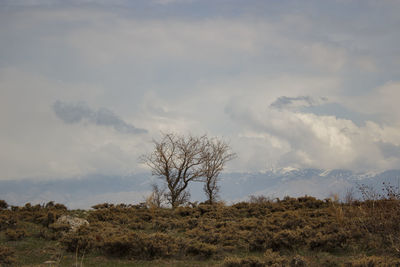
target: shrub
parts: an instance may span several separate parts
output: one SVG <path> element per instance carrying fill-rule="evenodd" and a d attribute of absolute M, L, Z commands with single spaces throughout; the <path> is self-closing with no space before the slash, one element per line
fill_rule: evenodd
<path fill-rule="evenodd" d="M 395 258 L 388 258 L 376 256 L 365 256 L 360 258 L 359 258 L 347 263 L 346 262 L 346 266 L 351 267 L 366 267 L 385 266 L 400 266 L 400 260 Z"/>
<path fill-rule="evenodd" d="M 5 233 L 6 238 L 10 241 L 15 241 L 20 240 L 28 235 L 25 229 L 21 229 L 19 228 L 17 229 L 7 229 Z"/>
<path fill-rule="evenodd" d="M 301 235 L 301 231 L 299 230 L 283 230 L 274 234 L 271 240 L 269 245 L 274 251 L 282 249 L 292 250 L 304 244 L 305 242 L 304 238 Z"/>
<path fill-rule="evenodd" d="M 5 266 L 14 264 L 15 262 L 14 254 L 14 250 L 11 249 L 5 246 L 0 245 L 0 266 L 6 265 Z"/>
<path fill-rule="evenodd" d="M 55 209 L 57 210 L 66 211 L 67 209 L 67 208 L 64 204 L 56 203 L 54 206 Z"/>
<path fill-rule="evenodd" d="M 250 195 L 249 198 L 249 202 L 253 204 L 269 204 L 273 202 L 272 198 L 267 196 L 261 195 Z"/>
<path fill-rule="evenodd" d="M 252 257 L 241 258 L 235 257 L 228 257 L 224 259 L 223 267 L 263 267 L 267 265 L 263 262 L 263 261 L 258 258 Z"/>
<path fill-rule="evenodd" d="M 86 226 L 85 226 L 78 228 L 78 230 L 74 232 L 70 232 L 64 236 L 61 242 L 66 248 L 66 250 L 70 252 L 83 251 L 87 252 L 89 251 L 94 247 L 96 239 L 93 235 L 90 228 Z"/>
<path fill-rule="evenodd" d="M 347 244 L 348 239 L 350 238 L 349 234 L 340 229 L 336 232 L 326 233 L 322 232 L 318 232 L 316 236 L 308 241 L 311 249 L 316 250 L 331 252 L 341 249 L 345 248 Z"/>
<path fill-rule="evenodd" d="M 114 207 L 114 204 L 104 203 L 100 204 L 97 204 L 91 207 L 96 210 L 102 209 L 106 209 Z"/>
<path fill-rule="evenodd" d="M 207 258 L 215 254 L 217 250 L 217 247 L 211 244 L 201 242 L 197 241 L 193 241 L 186 245 L 186 252 L 187 254 L 196 256 L 205 257 Z"/>
<path fill-rule="evenodd" d="M 285 266 L 288 264 L 288 260 L 284 257 L 280 255 L 280 253 L 272 251 L 273 250 L 269 249 L 265 251 L 264 256 L 264 261 L 267 266 Z"/>
<path fill-rule="evenodd" d="M 265 251 L 267 244 L 271 238 L 272 237 L 272 233 L 268 231 L 266 231 L 262 229 L 258 229 L 254 231 L 253 232 L 252 230 L 247 238 L 250 252 L 251 251 Z"/>
<path fill-rule="evenodd" d="M 97 248 L 99 249 L 109 256 L 120 257 L 130 256 L 139 259 L 169 258 L 178 254 L 180 250 L 180 247 L 176 239 L 166 234 L 160 233 L 149 234 L 139 233 L 131 233 L 127 234 L 121 232 L 116 235 L 102 236 L 102 241 L 97 243 Z"/>
<path fill-rule="evenodd" d="M 47 240 L 56 240 L 60 239 L 63 235 L 62 236 L 62 232 L 55 232 L 47 228 L 43 228 L 39 230 L 39 231 L 35 236 L 39 238 L 41 238 Z"/>
<path fill-rule="evenodd" d="M 175 214 L 179 215 L 181 217 L 186 217 L 191 215 L 194 211 L 194 209 L 189 207 L 177 207 L 175 210 Z"/>
<path fill-rule="evenodd" d="M 17 221 L 15 217 L 11 214 L 9 212 L 3 211 L 1 215 L 0 213 L 0 230 L 6 229 L 10 227 L 14 227 L 16 225 Z"/>
<path fill-rule="evenodd" d="M 175 239 L 168 235 L 163 233 L 156 233 L 145 236 L 142 240 L 143 244 L 139 244 L 143 247 L 142 256 L 149 259 L 168 257 L 176 256 L 180 250 L 180 248 L 177 243 Z"/>
<path fill-rule="evenodd" d="M 48 228 L 51 229 L 56 232 L 68 232 L 70 230 L 70 226 L 69 224 L 61 223 L 53 223 L 49 225 Z"/>
<path fill-rule="evenodd" d="M 110 237 L 103 241 L 103 243 L 98 247 L 103 251 L 104 251 L 106 255 L 117 257 L 123 257 L 132 254 L 139 254 L 141 253 L 141 249 L 142 248 L 138 247 L 141 242 L 142 241 L 138 239 L 142 239 L 137 235 L 135 234 L 131 234 L 129 235 L 125 235 L 113 237 Z"/>
<path fill-rule="evenodd" d="M 304 207 L 308 208 L 315 209 L 323 207 L 323 206 L 327 204 L 323 201 L 315 198 L 316 197 L 307 196 L 303 196 L 305 197 L 300 197 L 297 199 L 299 203 L 301 203 Z"/>
<path fill-rule="evenodd" d="M 4 210 L 8 208 L 8 205 L 6 201 L 4 200 L 0 200 L 0 210 Z"/>

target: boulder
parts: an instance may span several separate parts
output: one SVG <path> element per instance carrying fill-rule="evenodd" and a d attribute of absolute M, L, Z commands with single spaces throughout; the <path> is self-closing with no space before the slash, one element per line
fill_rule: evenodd
<path fill-rule="evenodd" d="M 74 217 L 69 215 L 63 215 L 57 219 L 57 224 L 68 224 L 70 227 L 71 231 L 76 231 L 80 226 L 85 225 L 89 225 L 89 222 L 86 220 L 78 217 Z"/>

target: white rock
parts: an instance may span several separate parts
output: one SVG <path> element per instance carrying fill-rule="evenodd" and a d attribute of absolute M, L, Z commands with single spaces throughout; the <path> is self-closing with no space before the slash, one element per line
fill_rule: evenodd
<path fill-rule="evenodd" d="M 87 220 L 80 218 L 67 215 L 62 215 L 59 219 L 58 217 L 57 223 L 62 224 L 67 224 L 71 227 L 71 231 L 76 231 L 80 226 L 85 225 L 89 225 L 89 223 Z"/>

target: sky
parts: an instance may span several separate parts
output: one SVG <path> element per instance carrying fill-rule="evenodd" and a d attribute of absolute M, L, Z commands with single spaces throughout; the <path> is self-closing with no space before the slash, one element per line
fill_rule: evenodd
<path fill-rule="evenodd" d="M 139 156 L 152 150 L 152 140 L 159 138 L 162 132 L 216 136 L 228 142 L 238 157 L 225 167 L 228 172 L 255 172 L 278 168 L 346 169 L 360 171 L 394 169 L 400 165 L 400 0 L 309 0 L 305 1 L 275 0 L 97 0 L 25 0 L 0 0 L 0 180 L 37 179 L 64 179 L 94 174 L 111 175 L 126 175 L 148 171 L 139 160 Z"/>

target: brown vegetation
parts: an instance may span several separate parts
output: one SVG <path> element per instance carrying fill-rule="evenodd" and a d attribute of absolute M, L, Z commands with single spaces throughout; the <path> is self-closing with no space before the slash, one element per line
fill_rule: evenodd
<path fill-rule="evenodd" d="M 250 202 L 240 202 L 230 206 L 202 204 L 172 209 L 141 205 L 124 205 L 102 204 L 94 206 L 94 210 L 83 212 L 69 211 L 62 205 L 53 203 L 33 206 L 28 204 L 23 207 L 14 207 L 3 209 L 0 215 L 0 237 L 4 244 L 0 248 L 0 263 L 4 265 L 14 261 L 12 245 L 28 238 L 36 238 L 51 241 L 58 240 L 64 250 L 81 256 L 99 253 L 108 257 L 131 260 L 177 259 L 175 260 L 208 259 L 219 261 L 222 266 L 393 266 L 400 266 L 400 201 L 396 198 L 389 198 L 341 203 L 330 199 L 320 200 L 306 196 L 298 198 L 288 198 L 273 200 L 263 197 L 252 197 Z M 67 213 L 73 213 L 88 220 L 90 225 L 80 227 L 77 231 L 72 231 L 65 225 L 57 225 L 57 218 Z"/>

